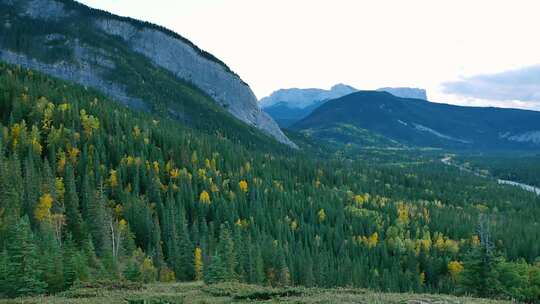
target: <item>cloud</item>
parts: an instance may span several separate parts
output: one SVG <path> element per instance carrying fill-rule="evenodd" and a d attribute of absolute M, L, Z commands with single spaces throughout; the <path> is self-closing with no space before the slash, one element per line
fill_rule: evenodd
<path fill-rule="evenodd" d="M 492 74 L 485 74 L 464 78 L 458 81 L 442 83 L 443 92 L 449 94 L 478 99 L 498 101 L 511 101 L 521 103 L 532 103 L 536 105 L 540 104 L 540 65 L 529 66 L 529 67 Z"/>

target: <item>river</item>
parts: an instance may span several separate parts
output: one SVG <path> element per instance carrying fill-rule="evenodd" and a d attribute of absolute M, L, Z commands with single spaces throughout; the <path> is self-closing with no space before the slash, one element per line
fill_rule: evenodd
<path fill-rule="evenodd" d="M 509 180 L 497 179 L 497 182 L 500 184 L 515 186 L 527 191 L 535 193 L 536 195 L 540 195 L 540 188 L 530 185 L 514 181 Z M 473 170 L 463 166 L 463 165 L 456 164 L 452 162 L 452 157 L 450 156 L 446 156 L 440 160 L 446 165 L 453 166 L 458 168 L 463 171 L 473 174 L 477 176 L 486 178 L 490 178 L 489 176 L 483 175 Z"/>

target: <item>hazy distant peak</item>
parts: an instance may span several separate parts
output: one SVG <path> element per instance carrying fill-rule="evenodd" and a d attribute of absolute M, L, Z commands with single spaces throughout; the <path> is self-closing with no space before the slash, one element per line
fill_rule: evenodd
<path fill-rule="evenodd" d="M 300 88 L 281 89 L 274 92 L 269 96 L 265 97 L 260 100 L 260 106 L 263 108 L 267 108 L 277 104 L 285 105 L 290 108 L 298 108 L 300 109 L 308 107 L 318 102 L 325 100 L 338 98 L 351 93 L 358 91 L 358 90 L 351 86 L 340 83 L 333 86 L 328 90 L 315 88 L 300 89 Z"/>
<path fill-rule="evenodd" d="M 399 87 L 387 87 L 383 88 L 380 88 L 376 90 L 378 91 L 382 91 L 387 92 L 397 97 L 418 99 L 427 100 L 427 96 L 426 91 L 427 90 L 419 88 Z"/>

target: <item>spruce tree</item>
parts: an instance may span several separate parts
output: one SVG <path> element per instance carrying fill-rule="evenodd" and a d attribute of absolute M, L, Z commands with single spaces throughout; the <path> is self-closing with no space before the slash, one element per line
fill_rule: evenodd
<path fill-rule="evenodd" d="M 66 219 L 67 231 L 70 232 L 74 240 L 82 243 L 84 238 L 83 233 L 83 223 L 81 215 L 79 208 L 79 200 L 77 191 L 75 183 L 75 178 L 72 166 L 68 164 L 65 169 L 65 196 L 64 200 Z"/>
<path fill-rule="evenodd" d="M 39 266 L 39 260 L 37 256 L 36 246 L 34 242 L 34 237 L 30 227 L 29 221 L 27 217 L 23 217 L 12 227 L 10 228 L 6 248 L 6 254 L 3 258 L 7 266 L 7 271 L 3 276 L 3 280 L 0 284 L 0 292 L 10 297 L 38 294 L 42 293 L 46 291 L 47 285 L 42 279 L 42 272 Z"/>
<path fill-rule="evenodd" d="M 204 281 L 207 284 L 213 284 L 228 281 L 230 276 L 228 272 L 226 264 L 219 255 L 216 255 L 211 258 L 211 261 L 207 268 L 205 266 Z"/>
<path fill-rule="evenodd" d="M 236 273 L 237 263 L 238 263 L 237 258 L 235 247 L 229 228 L 225 225 L 221 225 L 220 237 L 217 249 L 217 255 L 223 263 L 225 267 L 226 271 L 226 280 L 229 281 L 238 280 L 238 274 Z"/>
<path fill-rule="evenodd" d="M 486 217 L 481 217 L 477 231 L 480 238 L 480 244 L 472 249 L 466 257 L 464 261 L 464 268 L 459 279 L 459 285 L 462 291 L 482 297 L 491 297 L 497 295 L 501 290 L 501 282 L 499 281 L 498 266 L 503 260 L 495 251 L 493 243 L 491 241 L 491 236 L 488 225 L 488 221 Z"/>

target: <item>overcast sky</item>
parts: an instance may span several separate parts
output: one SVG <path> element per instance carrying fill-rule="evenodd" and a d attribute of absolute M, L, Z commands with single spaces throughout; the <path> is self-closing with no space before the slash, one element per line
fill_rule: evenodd
<path fill-rule="evenodd" d="M 388 86 L 404 86 L 427 88 L 429 99 L 433 101 L 469 105 L 488 105 L 527 108 L 540 110 L 540 2 L 535 0 L 484 0 L 394 0 L 324 0 L 82 0 L 85 4 L 121 15 L 149 21 L 170 28 L 221 59 L 250 84 L 259 99 L 280 88 L 301 87 L 327 88 L 337 83 L 345 83 L 361 89 L 372 89 Z"/>

